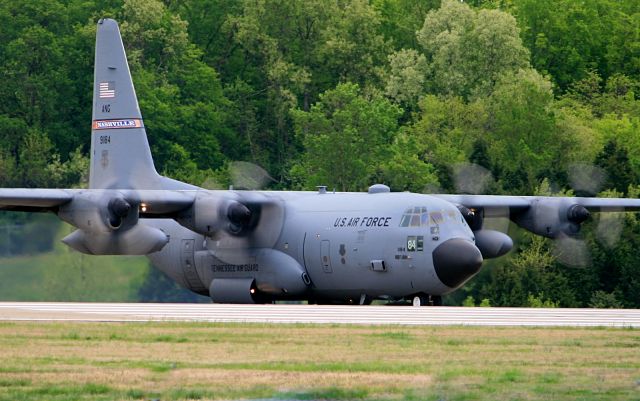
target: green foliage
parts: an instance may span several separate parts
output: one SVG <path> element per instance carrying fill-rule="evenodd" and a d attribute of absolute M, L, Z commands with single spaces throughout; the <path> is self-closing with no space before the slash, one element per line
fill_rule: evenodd
<path fill-rule="evenodd" d="M 394 53 L 389 56 L 390 71 L 385 88 L 385 95 L 402 105 L 411 107 L 415 105 L 420 97 L 425 93 L 425 89 L 428 67 L 425 56 L 414 50 L 409 50 L 403 49 Z"/>
<path fill-rule="evenodd" d="M 640 71 L 640 60 L 638 54 L 640 39 L 636 29 L 640 20 L 640 8 L 637 2 L 621 2 L 610 0 L 591 2 L 577 2 L 570 0 L 515 0 L 512 4 L 522 32 L 523 41 L 530 51 L 533 66 L 541 72 L 551 75 L 561 90 L 566 90 L 572 83 L 585 77 L 593 70 L 597 70 L 601 76 L 607 77 L 616 73 L 621 73 L 636 77 Z"/>
<path fill-rule="evenodd" d="M 55 183 L 51 186 L 67 188 L 74 187 L 87 188 L 89 179 L 89 168 L 90 162 L 89 158 L 82 153 L 80 147 L 69 155 L 69 159 L 64 163 L 60 161 L 60 155 L 53 154 L 51 162 L 46 167 L 46 171 L 49 181 Z"/>
<path fill-rule="evenodd" d="M 529 53 L 522 43 L 515 18 L 504 11 L 483 9 L 476 11 L 463 2 L 452 0 L 443 0 L 440 8 L 429 12 L 426 17 L 422 29 L 417 32 L 418 40 L 424 49 L 429 63 L 431 86 L 437 93 L 470 97 L 483 97 L 489 95 L 501 76 L 508 72 L 512 73 L 529 66 Z"/>
<path fill-rule="evenodd" d="M 187 151 L 190 159 L 202 170 L 219 168 L 225 162 L 220 144 L 232 136 L 227 125 L 226 112 L 228 101 L 224 96 L 221 83 L 215 70 L 201 61 L 201 52 L 188 40 L 187 23 L 178 16 L 171 14 L 161 2 L 154 0 L 125 0 L 122 12 L 121 30 L 141 107 L 155 152 L 155 160 L 158 167 L 170 175 L 176 174 L 184 177 L 184 173 L 177 170 L 171 165 L 167 168 L 165 164 L 172 154 L 165 149 L 176 143 Z M 228 145 L 235 146 L 234 141 L 230 138 Z"/>
<path fill-rule="evenodd" d="M 53 145 L 47 136 L 39 131 L 31 130 L 24 138 L 19 156 L 21 177 L 20 181 L 24 183 L 26 187 L 47 187 L 48 174 L 46 172 L 46 168 L 51 151 Z"/>
<path fill-rule="evenodd" d="M 462 306 L 467 307 L 476 307 L 474 298 L 470 295 L 467 298 L 466 297 L 462 303 Z"/>
<path fill-rule="evenodd" d="M 482 293 L 492 300 L 495 306 L 536 306 L 538 302 L 546 307 L 558 306 L 567 307 L 576 306 L 578 302 L 571 284 L 564 272 L 567 268 L 557 265 L 547 239 L 527 234 L 527 244 L 521 244 L 518 254 L 508 258 L 507 263 L 496 267 L 492 271 L 489 285 L 483 289 Z M 553 294 L 553 298 L 544 298 L 544 294 Z"/>
<path fill-rule="evenodd" d="M 621 308 L 623 307 L 622 303 L 617 300 L 615 294 L 599 290 L 594 292 L 589 302 L 589 307 L 594 308 Z"/>
<path fill-rule="evenodd" d="M 616 140 L 610 140 L 596 157 L 595 164 L 603 168 L 606 173 L 607 180 L 605 184 L 605 188 L 614 189 L 622 193 L 626 192 L 628 187 L 636 182 L 638 177 L 630 165 L 628 155 L 626 149 L 618 146 Z"/>
<path fill-rule="evenodd" d="M 479 305 L 481 307 L 491 307 L 491 303 L 490 299 L 486 298 L 482 299 Z"/>
<path fill-rule="evenodd" d="M 312 106 L 310 111 L 296 110 L 292 113 L 297 135 L 300 136 L 306 150 L 302 161 L 294 167 L 292 174 L 301 178 L 307 188 L 317 185 L 327 185 L 343 191 L 364 189 L 377 171 L 378 167 L 387 155 L 388 149 L 397 129 L 397 122 L 402 110 L 387 100 L 378 96 L 367 99 L 361 92 L 358 84 L 340 84 L 336 88 L 321 95 L 319 102 Z"/>
<path fill-rule="evenodd" d="M 342 4 L 329 22 L 323 34 L 324 43 L 319 50 L 319 55 L 325 60 L 326 66 L 334 74 L 338 76 L 341 82 L 354 82 L 364 87 L 367 83 L 377 83 L 376 77 L 380 74 L 378 66 L 383 65 L 390 48 L 389 44 L 380 32 L 380 17 L 374 8 L 370 6 L 367 0 L 353 0 Z"/>
<path fill-rule="evenodd" d="M 396 49 L 407 49 L 411 48 L 415 49 L 419 47 L 415 33 L 423 26 L 425 18 L 428 12 L 439 7 L 440 7 L 440 0 L 372 0 L 372 5 L 380 14 L 381 23 L 380 30 L 386 39 L 391 40 Z"/>
<path fill-rule="evenodd" d="M 488 116 L 485 102 L 466 103 L 461 97 L 439 97 L 432 95 L 425 95 L 419 103 L 420 111 L 415 114 L 415 123 L 406 131 L 413 146 L 407 149 L 412 151 L 416 158 L 436 167 L 438 180 L 445 191 L 453 191 L 454 187 L 451 181 L 451 171 L 455 165 L 466 162 L 473 151 L 473 146 L 477 139 L 484 137 Z"/>
<path fill-rule="evenodd" d="M 495 89 L 489 100 L 489 123 L 492 128 L 488 133 L 491 146 L 489 153 L 492 160 L 500 161 L 498 166 L 504 175 L 524 174 L 524 180 L 518 185 L 527 193 L 532 193 L 538 181 L 540 173 L 555 168 L 564 168 L 559 162 L 564 149 L 564 137 L 555 133 L 555 116 L 552 109 L 553 95 L 550 83 L 534 70 L 528 69 L 503 75 L 495 85 Z M 509 187 L 509 183 L 505 183 L 506 188 L 513 191 L 517 188 Z"/>
<path fill-rule="evenodd" d="M 439 186 L 439 181 L 435 169 L 433 165 L 421 159 L 419 155 L 422 147 L 418 145 L 417 138 L 407 133 L 402 132 L 398 135 L 393 143 L 388 148 L 390 153 L 381 165 L 381 177 L 393 190 L 397 191 L 428 192 L 426 193 L 434 192 Z"/>
<path fill-rule="evenodd" d="M 560 304 L 545 298 L 542 292 L 538 295 L 534 295 L 530 293 L 528 294 L 527 299 L 526 306 L 534 308 L 557 308 Z"/>

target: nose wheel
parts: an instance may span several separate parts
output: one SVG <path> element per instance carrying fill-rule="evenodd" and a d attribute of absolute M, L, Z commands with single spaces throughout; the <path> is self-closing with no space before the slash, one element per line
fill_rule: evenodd
<path fill-rule="evenodd" d="M 412 299 L 412 306 L 416 307 L 425 306 L 442 306 L 442 296 L 423 294 L 416 294 Z"/>

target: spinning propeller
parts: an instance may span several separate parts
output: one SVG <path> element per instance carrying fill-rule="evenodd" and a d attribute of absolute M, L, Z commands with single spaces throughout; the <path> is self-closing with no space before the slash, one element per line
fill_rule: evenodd
<path fill-rule="evenodd" d="M 570 198 L 558 198 L 535 199 L 529 209 L 523 213 L 516 214 L 507 207 L 494 207 L 484 210 L 480 209 L 476 210 L 463 207 L 459 207 L 464 218 L 476 234 L 489 232 L 507 233 L 511 220 L 533 233 L 553 239 L 552 251 L 557 260 L 564 265 L 575 267 L 584 267 L 591 263 L 589 248 L 580 234 L 581 225 L 592 216 L 589 210 Z M 458 193 L 471 194 L 483 194 L 494 182 L 490 172 L 481 166 L 469 163 L 462 163 L 454 166 L 454 183 Z M 569 183 L 579 195 L 593 196 L 601 190 L 606 178 L 606 173 L 598 167 L 584 163 L 572 164 L 568 169 Z M 613 248 L 621 238 L 623 224 L 623 213 L 597 213 L 596 237 L 605 247 Z M 484 238 L 490 248 L 498 248 L 497 234 L 492 233 L 492 237 Z M 484 239 L 476 235 L 476 241 Z"/>
<path fill-rule="evenodd" d="M 231 264 L 246 263 L 249 255 L 255 249 L 273 247 L 278 239 L 284 220 L 284 209 L 280 200 L 265 193 L 243 190 L 247 189 L 260 189 L 271 181 L 275 181 L 265 170 L 254 164 L 246 162 L 231 162 L 228 167 L 233 189 L 228 191 L 207 190 L 198 192 L 192 207 L 180 214 L 176 220 L 184 226 L 207 237 L 208 245 L 218 259 Z M 204 182 L 211 188 L 216 182 L 212 179 L 208 179 Z"/>
<path fill-rule="evenodd" d="M 569 235 L 561 236 L 555 241 L 553 251 L 558 261 L 565 265 L 582 268 L 591 264 L 591 252 L 584 239 L 579 236 L 579 225 L 590 217 L 589 212 L 585 209 L 573 214 L 569 219 L 574 219 L 577 226 L 577 231 Z M 601 191 L 606 180 L 606 172 L 601 168 L 591 164 L 583 163 L 576 163 L 568 166 L 568 176 L 571 187 L 580 195 L 587 196 L 594 196 Z M 624 221 L 624 214 L 614 212 L 612 213 L 598 213 L 594 215 L 596 239 L 604 246 L 610 249 L 616 246 L 621 238 Z"/>

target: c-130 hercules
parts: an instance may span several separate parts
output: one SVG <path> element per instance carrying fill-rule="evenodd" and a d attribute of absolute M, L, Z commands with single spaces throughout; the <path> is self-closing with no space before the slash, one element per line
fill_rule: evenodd
<path fill-rule="evenodd" d="M 0 210 L 52 212 L 78 229 L 62 241 L 79 252 L 95 255 L 147 255 L 157 267 L 182 286 L 222 303 L 261 303 L 279 300 L 307 300 L 311 302 L 368 303 L 375 299 L 410 299 L 416 306 L 441 303 L 441 296 L 457 289 L 478 272 L 484 259 L 500 257 L 512 249 L 512 240 L 506 234 L 483 227 L 483 216 L 504 213 L 519 226 L 538 235 L 556 239 L 573 237 L 592 211 L 640 211 L 640 199 L 630 199 L 461 195 L 431 195 L 390 192 L 388 187 L 379 184 L 371 186 L 367 193 L 329 193 L 323 188 L 316 192 L 207 190 L 161 176 L 155 170 L 117 23 L 109 18 L 98 21 L 96 44 L 89 189 L 0 189 Z"/>

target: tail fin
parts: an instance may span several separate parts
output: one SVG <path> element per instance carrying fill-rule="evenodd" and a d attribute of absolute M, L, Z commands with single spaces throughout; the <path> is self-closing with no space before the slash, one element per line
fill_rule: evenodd
<path fill-rule="evenodd" d="M 90 181 L 90 188 L 129 189 L 162 189 L 163 178 L 158 175 L 155 169 L 151 153 L 119 30 L 117 23 L 111 19 L 101 19 L 98 23 L 96 40 L 94 78 L 94 93 L 93 100 Z"/>

